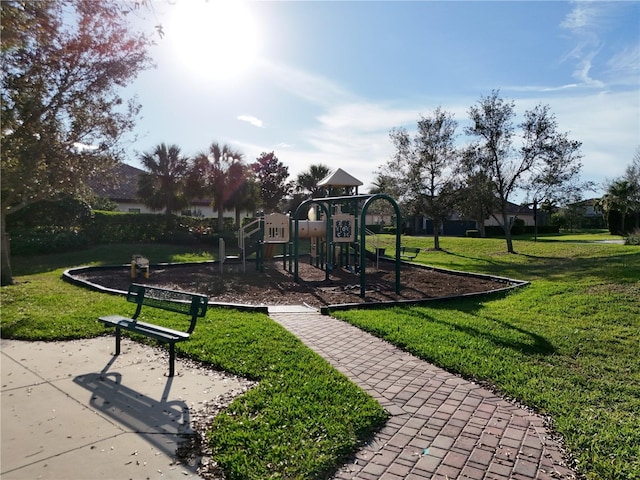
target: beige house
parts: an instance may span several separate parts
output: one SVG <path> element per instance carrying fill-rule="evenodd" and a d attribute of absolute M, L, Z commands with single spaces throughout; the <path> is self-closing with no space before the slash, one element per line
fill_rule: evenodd
<path fill-rule="evenodd" d="M 117 211 L 132 213 L 141 213 L 160 214 L 165 212 L 162 210 L 153 210 L 146 206 L 137 196 L 138 184 L 138 178 L 144 171 L 140 169 L 124 163 L 119 163 L 114 170 L 113 179 L 108 180 L 104 179 L 96 180 L 90 182 L 90 186 L 97 197 L 107 199 L 117 204 Z M 189 207 L 180 212 L 181 215 L 185 215 L 209 218 L 217 217 L 217 214 L 211 206 L 211 201 L 206 199 L 192 201 Z M 235 211 L 225 211 L 223 216 L 233 219 L 235 218 Z M 247 216 L 252 216 L 252 214 L 247 214 Z"/>
<path fill-rule="evenodd" d="M 522 206 L 509 202 L 507 206 L 507 215 L 509 220 L 512 221 L 516 217 L 524 222 L 525 226 L 535 226 L 534 212 L 533 209 L 527 206 Z M 496 212 L 484 222 L 484 226 L 500 226 L 495 217 L 502 221 L 501 214 L 500 212 Z M 540 216 L 541 212 L 538 208 L 538 225 L 540 225 Z"/>

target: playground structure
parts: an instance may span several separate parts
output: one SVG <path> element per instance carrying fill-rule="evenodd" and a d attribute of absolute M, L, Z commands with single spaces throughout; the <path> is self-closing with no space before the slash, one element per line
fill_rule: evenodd
<path fill-rule="evenodd" d="M 298 268 L 300 255 L 300 239 L 309 239 L 310 246 L 309 253 L 311 263 L 318 268 L 325 269 L 325 279 L 329 280 L 330 271 L 335 268 L 345 268 L 354 274 L 359 274 L 360 286 L 360 296 L 364 298 L 366 287 L 366 263 L 367 259 L 366 238 L 368 233 L 365 220 L 369 208 L 373 202 L 381 200 L 389 202 L 395 210 L 396 223 L 395 292 L 400 294 L 400 253 L 401 215 L 397 204 L 394 199 L 385 194 L 357 195 L 315 198 L 302 202 L 292 216 L 278 213 L 260 216 L 240 230 L 238 238 L 243 264 L 249 254 L 255 252 L 257 269 L 263 272 L 265 259 L 273 258 L 277 245 L 282 247 L 283 268 L 293 274 L 294 281 L 299 282 Z"/>

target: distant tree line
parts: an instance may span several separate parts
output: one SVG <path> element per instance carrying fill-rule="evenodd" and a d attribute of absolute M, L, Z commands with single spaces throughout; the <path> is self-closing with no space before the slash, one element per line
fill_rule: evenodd
<path fill-rule="evenodd" d="M 461 147 L 456 146 L 456 130 L 458 125 L 452 114 L 438 108 L 418 120 L 416 131 L 412 136 L 405 128 L 395 128 L 389 134 L 395 148 L 394 156 L 378 170 L 375 184 L 379 191 L 388 193 L 398 198 L 405 214 L 422 215 L 434 221 L 434 248 L 439 249 L 438 233 L 442 224 L 454 213 L 463 218 L 475 220 L 481 231 L 486 220 L 492 216 L 503 229 L 508 252 L 513 252 L 512 231 L 518 216 L 510 211 L 516 197 L 524 195 L 525 201 L 521 205 L 522 210 L 528 206 L 565 205 L 578 201 L 583 191 L 591 187 L 590 183 L 580 181 L 579 175 L 581 167 L 580 142 L 569 139 L 568 134 L 559 131 L 556 119 L 547 105 L 539 105 L 524 113 L 523 120 L 517 125 L 513 124 L 516 116 L 514 101 L 503 100 L 496 90 L 468 109 L 470 124 L 464 129 L 469 141 Z"/>
<path fill-rule="evenodd" d="M 182 155 L 179 147 L 162 143 L 149 152 L 143 153 L 140 158 L 145 171 L 139 178 L 137 197 L 152 210 L 162 210 L 168 214 L 182 211 L 195 200 L 209 200 L 217 214 L 218 230 L 223 231 L 224 211 L 235 210 L 235 229 L 241 225 L 240 213 L 244 211 L 262 211 L 266 213 L 291 211 L 308 198 L 325 196 L 330 193 L 317 184 L 331 172 L 328 166 L 321 164 L 311 165 L 308 170 L 300 173 L 294 181 L 289 180 L 289 169 L 277 157 L 274 152 L 262 152 L 253 163 L 246 163 L 243 154 L 227 145 L 220 145 L 214 141 L 207 150 L 189 158 Z"/>
<path fill-rule="evenodd" d="M 609 229 L 611 233 L 615 234 L 626 235 L 632 232 L 640 233 L 640 146 L 637 146 L 631 165 L 626 166 L 625 174 L 606 183 L 606 192 L 597 203 L 596 207 L 603 213 Z"/>

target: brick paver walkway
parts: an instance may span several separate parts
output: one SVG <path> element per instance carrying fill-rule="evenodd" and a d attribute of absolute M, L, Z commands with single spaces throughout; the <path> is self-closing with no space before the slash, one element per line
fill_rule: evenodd
<path fill-rule="evenodd" d="M 552 438 L 541 417 L 516 406 L 482 387 L 438 368 L 346 323 L 304 308 L 270 308 L 270 317 L 281 324 L 380 402 L 390 415 L 388 422 L 372 441 L 358 452 L 352 462 L 343 466 L 335 476 L 335 480 L 358 479 L 410 479 L 511 479 L 518 480 L 541 479 L 572 479 L 576 475 L 565 465 L 559 443 Z"/>

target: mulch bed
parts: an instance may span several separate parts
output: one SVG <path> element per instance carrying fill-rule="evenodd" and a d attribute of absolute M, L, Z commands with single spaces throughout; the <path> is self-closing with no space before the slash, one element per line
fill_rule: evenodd
<path fill-rule="evenodd" d="M 230 303 L 249 305 L 296 305 L 305 304 L 318 308 L 329 305 L 427 299 L 490 291 L 503 288 L 508 285 L 502 281 L 444 272 L 404 263 L 401 268 L 401 289 L 399 294 L 395 294 L 395 266 L 393 262 L 380 261 L 378 267 L 371 261 L 367 267 L 365 299 L 360 296 L 360 276 L 346 268 L 336 268 L 330 271 L 328 280 L 325 271 L 301 259 L 298 266 L 299 282 L 294 282 L 293 275 L 284 268 L 281 260 L 268 261 L 263 272 L 257 271 L 254 262 L 247 262 L 245 271 L 240 263 L 226 263 L 221 274 L 219 263 L 211 263 L 151 266 L 150 276 L 147 280 L 141 275 L 134 281 L 161 287 L 205 294 L 209 296 L 211 302 Z M 107 288 L 126 291 L 131 282 L 130 267 L 118 269 L 93 270 L 76 274 L 75 277 Z"/>

